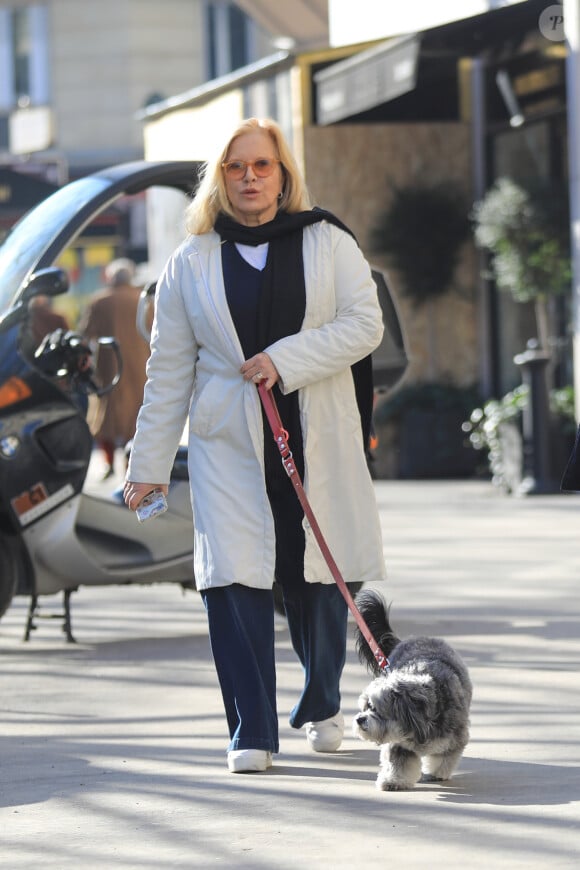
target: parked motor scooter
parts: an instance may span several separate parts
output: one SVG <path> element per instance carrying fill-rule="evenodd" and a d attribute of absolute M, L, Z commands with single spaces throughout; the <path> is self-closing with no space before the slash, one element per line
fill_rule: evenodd
<path fill-rule="evenodd" d="M 36 271 L 17 301 L 0 319 L 0 617 L 6 611 L 15 593 L 31 596 L 24 638 L 28 641 L 39 617 L 39 598 L 62 592 L 64 599 L 61 617 L 68 642 L 74 641 L 71 624 L 70 595 L 80 587 L 140 583 L 175 582 L 194 589 L 192 517 L 186 462 L 184 451 L 178 452 L 169 489 L 167 512 L 149 523 L 140 524 L 124 504 L 120 494 L 98 495 L 84 491 L 94 442 L 85 418 L 88 395 L 101 395 L 114 387 L 121 371 L 120 351 L 114 337 L 99 339 L 98 353 L 112 353 L 117 361 L 117 374 L 109 384 L 98 383 L 90 345 L 77 333 L 58 330 L 45 338 L 36 350 L 26 352 L 24 339 L 29 315 L 28 302 L 38 294 L 54 296 L 68 290 L 67 274 L 55 267 Z"/>

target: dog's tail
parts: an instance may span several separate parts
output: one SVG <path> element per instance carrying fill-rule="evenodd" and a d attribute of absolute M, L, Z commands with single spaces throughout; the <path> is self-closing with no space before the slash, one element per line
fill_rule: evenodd
<path fill-rule="evenodd" d="M 377 591 L 369 589 L 363 589 L 356 595 L 355 600 L 357 607 L 381 650 L 387 658 L 400 640 L 393 632 L 389 620 L 389 607 L 383 597 Z M 357 654 L 362 664 L 366 664 L 368 670 L 377 676 L 380 675 L 381 671 L 372 651 L 357 624 L 355 631 L 355 641 Z"/>

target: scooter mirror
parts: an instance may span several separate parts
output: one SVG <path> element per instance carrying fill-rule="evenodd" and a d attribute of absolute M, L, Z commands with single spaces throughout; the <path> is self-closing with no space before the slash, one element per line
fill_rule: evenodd
<path fill-rule="evenodd" d="M 69 288 L 69 281 L 67 273 L 62 269 L 54 267 L 50 267 L 34 272 L 25 284 L 22 290 L 21 297 L 22 301 L 27 301 L 37 295 L 56 296 L 67 292 Z"/>
<path fill-rule="evenodd" d="M 39 270 L 32 275 L 24 285 L 15 305 L 4 313 L 0 318 L 0 331 L 5 332 L 13 326 L 24 321 L 27 317 L 28 309 L 27 303 L 34 297 L 39 295 L 54 296 L 59 295 L 67 291 L 69 287 L 68 275 L 64 270 L 53 267 Z"/>
<path fill-rule="evenodd" d="M 122 374 L 123 368 L 123 362 L 120 347 L 116 339 L 110 336 L 102 336 L 97 339 L 98 354 L 104 351 L 107 357 L 102 364 L 102 371 L 93 370 L 91 374 L 90 383 L 95 394 L 100 397 L 110 392 L 118 383 Z M 101 368 L 97 365 L 97 369 Z"/>
<path fill-rule="evenodd" d="M 151 337 L 151 330 L 153 318 L 154 299 L 157 282 L 153 281 L 146 285 L 141 292 L 138 304 L 136 319 L 136 325 L 138 331 L 145 341 L 149 342 Z"/>

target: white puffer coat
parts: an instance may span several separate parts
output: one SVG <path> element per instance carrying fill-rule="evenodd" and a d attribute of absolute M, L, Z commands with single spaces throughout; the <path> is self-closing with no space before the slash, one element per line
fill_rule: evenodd
<path fill-rule="evenodd" d="M 238 583 L 258 588 L 272 588 L 275 560 L 274 524 L 264 482 L 263 429 L 259 396 L 254 383 L 244 381 L 239 370 L 245 358 L 227 305 L 221 262 L 220 237 L 214 232 L 188 238 L 171 257 L 158 284 L 147 382 L 126 478 L 135 482 L 167 483 L 176 449 L 189 413 L 189 469 L 194 520 L 194 568 L 198 589 Z M 325 221 L 303 229 L 303 244 L 306 284 L 306 311 L 301 331 L 265 348 L 280 374 L 283 393 L 298 390 L 304 440 L 305 490 L 319 524 L 345 581 L 381 581 L 385 574 L 381 531 L 372 483 L 363 449 L 360 421 L 350 366 L 377 348 L 383 333 L 382 315 L 370 269 L 355 241 L 346 233 Z M 311 530 L 306 526 L 305 575 L 308 581 L 334 582 Z"/>

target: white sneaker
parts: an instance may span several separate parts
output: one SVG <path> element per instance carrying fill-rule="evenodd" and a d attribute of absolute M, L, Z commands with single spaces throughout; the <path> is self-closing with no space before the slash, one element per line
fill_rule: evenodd
<path fill-rule="evenodd" d="M 229 751 L 227 754 L 227 762 L 229 771 L 234 773 L 253 772 L 262 772 L 272 766 L 272 753 L 268 751 L 253 749 Z"/>
<path fill-rule="evenodd" d="M 310 746 L 315 752 L 334 752 L 338 750 L 342 742 L 344 731 L 344 717 L 340 710 L 337 714 L 323 721 L 306 723 L 305 727 L 307 739 Z"/>

